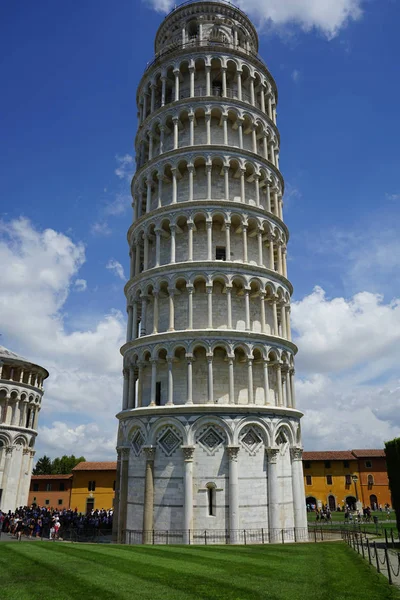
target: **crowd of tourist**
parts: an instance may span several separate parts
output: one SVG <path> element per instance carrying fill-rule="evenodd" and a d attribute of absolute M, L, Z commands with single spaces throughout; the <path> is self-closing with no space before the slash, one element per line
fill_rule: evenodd
<path fill-rule="evenodd" d="M 4 533 L 15 535 L 19 540 L 23 534 L 29 538 L 40 537 L 45 537 L 51 539 L 62 539 L 64 535 L 74 532 L 78 535 L 86 531 L 96 531 L 103 530 L 108 531 L 112 530 L 113 510 L 110 509 L 93 510 L 86 515 L 78 512 L 77 509 L 73 510 L 69 510 L 65 509 L 60 511 L 44 507 L 33 506 L 29 507 L 20 507 L 13 512 L 4 513 L 0 511 L 0 531 Z"/>

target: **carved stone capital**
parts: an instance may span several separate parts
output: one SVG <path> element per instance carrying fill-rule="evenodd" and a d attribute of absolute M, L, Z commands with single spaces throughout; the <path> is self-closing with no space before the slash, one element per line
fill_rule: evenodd
<path fill-rule="evenodd" d="M 290 449 L 290 453 L 292 461 L 301 461 L 302 459 L 303 452 L 303 448 L 299 447 L 291 447 Z"/>
<path fill-rule="evenodd" d="M 229 460 L 232 461 L 237 462 L 238 458 L 238 455 L 240 447 L 239 446 L 229 445 L 231 446 L 227 446 L 226 448 L 228 455 Z"/>
<path fill-rule="evenodd" d="M 276 464 L 279 453 L 279 448 L 273 448 L 269 447 L 271 448 L 266 448 L 266 452 L 268 457 L 268 462 L 272 464 Z"/>
<path fill-rule="evenodd" d="M 129 458 L 130 452 L 130 448 L 128 447 L 129 448 L 123 447 L 125 448 L 120 448 L 120 451 L 122 460 L 128 460 Z"/>
<path fill-rule="evenodd" d="M 155 460 L 155 456 L 156 448 L 155 446 L 144 446 L 143 449 L 146 455 L 146 460 L 150 462 Z"/>
<path fill-rule="evenodd" d="M 193 460 L 194 453 L 195 449 L 195 446 L 181 446 L 181 447 L 183 454 L 185 463 L 186 462 L 192 462 Z"/>
<path fill-rule="evenodd" d="M 27 455 L 30 454 L 30 449 L 28 448 L 24 448 L 23 451 L 23 455 Z"/>
<path fill-rule="evenodd" d="M 6 454 L 7 455 L 5 456 L 10 455 L 13 453 L 14 447 L 12 446 L 6 446 L 5 450 Z"/>

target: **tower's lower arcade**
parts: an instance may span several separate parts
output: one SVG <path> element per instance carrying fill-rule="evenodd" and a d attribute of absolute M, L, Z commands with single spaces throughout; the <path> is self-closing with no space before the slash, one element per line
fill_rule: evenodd
<path fill-rule="evenodd" d="M 224 543 L 243 543 L 243 536 L 247 536 L 247 542 L 277 542 L 307 538 L 307 532 L 300 441 L 300 413 L 293 409 L 274 407 L 220 406 L 183 406 L 144 408 L 119 413 L 118 465 L 115 514 L 115 538 L 124 543 L 205 543 L 224 539 Z"/>

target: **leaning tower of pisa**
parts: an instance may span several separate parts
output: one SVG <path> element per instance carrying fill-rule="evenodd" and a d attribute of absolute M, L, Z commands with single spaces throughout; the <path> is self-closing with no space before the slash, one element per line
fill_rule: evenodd
<path fill-rule="evenodd" d="M 306 520 L 301 455 L 300 412 L 295 408 L 294 359 L 297 349 L 291 340 L 290 317 L 291 286 L 286 267 L 287 228 L 283 219 L 283 180 L 279 167 L 280 138 L 276 123 L 277 87 L 258 51 L 258 36 L 252 23 L 240 9 L 222 1 L 195 1 L 179 6 L 164 19 L 155 36 L 155 58 L 148 65 L 137 89 L 138 125 L 136 141 L 137 170 L 132 182 L 133 222 L 127 233 L 130 251 L 130 278 L 125 287 L 128 317 L 127 342 L 122 348 L 124 367 L 123 405 L 119 418 L 115 535 L 121 541 L 151 542 L 157 536 L 195 544 L 207 534 L 217 540 L 220 531 L 230 543 L 240 541 L 243 530 L 263 532 L 269 541 L 305 530 Z"/>

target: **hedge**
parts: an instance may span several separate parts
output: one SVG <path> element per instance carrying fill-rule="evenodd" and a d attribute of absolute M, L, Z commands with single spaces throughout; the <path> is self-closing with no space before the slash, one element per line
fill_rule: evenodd
<path fill-rule="evenodd" d="M 387 467 L 390 488 L 392 497 L 393 507 L 396 513 L 397 527 L 400 533 L 400 437 L 385 443 L 385 448 Z"/>

